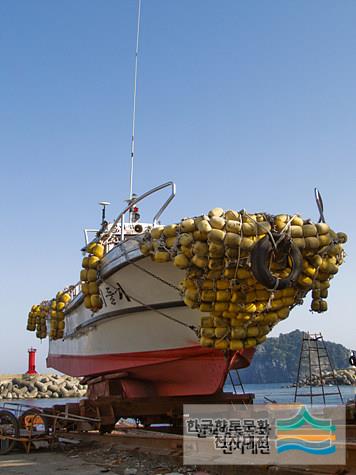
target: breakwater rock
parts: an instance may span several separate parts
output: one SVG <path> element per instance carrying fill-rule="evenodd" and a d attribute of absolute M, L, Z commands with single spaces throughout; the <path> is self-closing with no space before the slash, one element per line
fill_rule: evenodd
<path fill-rule="evenodd" d="M 346 369 L 340 369 L 334 370 L 334 375 L 332 371 L 322 371 L 322 376 L 323 384 L 335 384 L 335 379 L 337 384 L 342 385 L 351 385 L 356 386 L 356 368 L 351 367 Z M 316 386 L 320 385 L 320 376 L 314 373 L 311 378 L 309 376 L 302 379 L 299 385 L 300 387 L 307 386 Z"/>
<path fill-rule="evenodd" d="M 46 398 L 67 398 L 84 397 L 87 392 L 87 385 L 82 385 L 79 378 L 63 375 L 29 375 L 26 374 L 10 378 L 0 378 L 0 399 L 23 399 Z"/>

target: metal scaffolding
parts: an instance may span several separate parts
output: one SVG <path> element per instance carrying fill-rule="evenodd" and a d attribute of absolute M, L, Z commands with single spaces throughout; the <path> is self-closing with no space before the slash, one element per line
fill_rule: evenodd
<path fill-rule="evenodd" d="M 343 399 L 327 349 L 326 345 L 321 334 L 310 334 L 306 331 L 303 335 L 299 361 L 296 385 L 295 389 L 294 402 L 297 402 L 297 398 L 309 398 L 311 406 L 315 397 L 322 397 L 325 406 L 328 396 L 338 396 L 343 404 Z M 326 388 L 325 385 L 323 370 L 331 372 L 333 376 L 331 381 Z M 313 381 L 317 380 L 318 384 L 314 386 Z"/>

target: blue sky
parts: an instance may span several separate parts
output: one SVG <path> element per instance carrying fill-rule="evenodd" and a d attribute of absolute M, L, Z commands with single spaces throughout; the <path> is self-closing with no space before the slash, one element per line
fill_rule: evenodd
<path fill-rule="evenodd" d="M 277 327 L 274 334 L 298 328 L 322 332 L 325 338 L 340 342 L 349 347 L 355 346 L 354 296 L 355 218 L 356 35 L 355 31 L 356 3 L 352 1 L 306 0 L 293 1 L 183 0 L 143 0 L 137 112 L 136 159 L 134 189 L 138 194 L 170 178 L 177 183 L 178 196 L 165 215 L 165 222 L 174 222 L 187 215 L 201 214 L 216 206 L 254 211 L 299 213 L 308 218 L 317 219 L 317 210 L 313 198 L 313 188 L 318 185 L 324 197 L 327 220 L 334 229 L 348 232 L 347 260 L 332 285 L 329 300 L 329 312 L 320 316 L 309 313 L 308 304 L 295 310 L 290 318 Z M 0 347 L 0 373 L 23 370 L 26 365 L 27 347 L 34 344 L 38 349 L 40 369 L 45 369 L 46 342 L 40 343 L 25 328 L 28 308 L 78 279 L 84 227 L 95 227 L 99 220 L 98 200 L 111 200 L 110 218 L 121 209 L 129 191 L 129 164 L 136 13 L 136 0 L 83 1 L 3 0 L 0 4 L 0 157 L 1 161 L 0 196 L 2 223 L 1 319 L 3 336 Z M 148 221 L 158 201 L 148 204 L 144 210 Z"/>

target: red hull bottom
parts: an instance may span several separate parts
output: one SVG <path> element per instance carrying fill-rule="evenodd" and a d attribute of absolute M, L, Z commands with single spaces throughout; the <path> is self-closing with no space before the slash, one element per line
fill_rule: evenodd
<path fill-rule="evenodd" d="M 248 366 L 253 356 L 254 350 L 246 350 L 242 353 L 234 353 L 224 354 L 221 350 L 209 349 L 194 345 L 194 347 L 175 350 L 164 350 L 149 352 L 82 356 L 60 355 L 49 355 L 47 359 L 47 366 L 73 376 L 85 376 L 91 388 L 91 397 L 96 397 L 116 395 L 129 399 L 133 398 L 175 396 L 210 395 L 222 390 L 229 370 L 233 368 L 240 368 Z"/>

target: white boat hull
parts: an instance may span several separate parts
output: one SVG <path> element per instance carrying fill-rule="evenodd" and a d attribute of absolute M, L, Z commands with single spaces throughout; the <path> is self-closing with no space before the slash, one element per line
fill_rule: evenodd
<path fill-rule="evenodd" d="M 183 394 L 206 394 L 215 392 L 223 385 L 231 360 L 219 350 L 202 348 L 199 343 L 198 331 L 200 319 L 200 313 L 185 306 L 179 290 L 179 283 L 184 277 L 185 273 L 169 263 L 158 264 L 152 261 L 150 257 L 142 257 L 138 243 L 134 238 L 116 246 L 102 259 L 101 270 L 103 281 L 100 285 L 100 291 L 104 304 L 102 309 L 95 313 L 85 308 L 81 293 L 72 301 L 66 313 L 64 338 L 59 340 L 51 340 L 49 346 L 48 365 L 66 373 L 78 376 L 91 376 L 121 372 L 126 379 L 148 381 L 160 395 Z M 246 365 L 249 361 L 241 356 L 239 365 Z M 137 391 L 127 390 L 131 394 L 137 394 Z"/>

